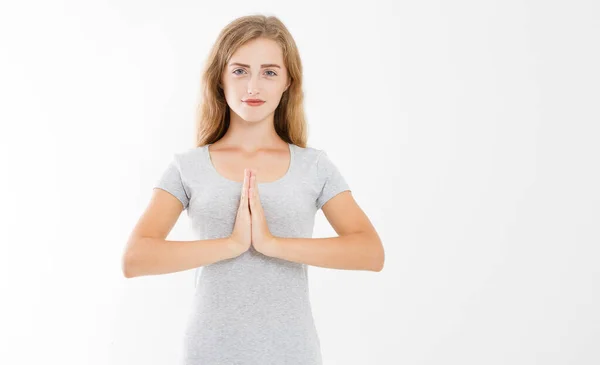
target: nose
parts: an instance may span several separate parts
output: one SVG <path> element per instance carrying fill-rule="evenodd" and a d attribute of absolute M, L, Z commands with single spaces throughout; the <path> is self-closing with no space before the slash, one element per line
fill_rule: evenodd
<path fill-rule="evenodd" d="M 258 87 L 259 85 L 260 75 L 251 75 L 248 82 L 248 94 L 253 95 L 258 94 L 259 92 Z"/>

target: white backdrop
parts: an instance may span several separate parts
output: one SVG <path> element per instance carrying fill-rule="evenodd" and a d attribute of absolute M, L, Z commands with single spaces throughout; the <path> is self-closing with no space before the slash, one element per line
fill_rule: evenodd
<path fill-rule="evenodd" d="M 600 364 L 600 258 L 599 85 L 600 6 L 593 1 L 370 1 L 366 3 L 327 2 L 81 1 L 4 1 L 0 7 L 0 172 L 0 364 L 176 364 L 193 289 L 193 271 L 125 279 L 121 271 L 121 257 L 127 237 L 148 202 L 153 184 L 174 153 L 194 145 L 194 117 L 203 60 L 221 28 L 238 16 L 256 13 L 279 16 L 295 37 L 303 61 L 310 146 L 326 150 L 348 181 L 358 202 L 376 227 L 387 253 L 383 272 L 335 270 L 309 267 L 310 293 L 326 365 L 391 364 Z M 187 215 L 183 213 L 168 239 L 193 240 Z M 319 210 L 313 236 L 329 237 L 335 233 Z"/>

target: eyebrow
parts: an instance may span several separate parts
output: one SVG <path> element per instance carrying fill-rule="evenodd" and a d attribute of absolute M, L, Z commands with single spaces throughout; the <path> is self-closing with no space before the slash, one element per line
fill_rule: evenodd
<path fill-rule="evenodd" d="M 240 66 L 248 68 L 250 68 L 250 65 L 239 63 L 235 62 L 237 63 L 233 63 L 229 64 L 229 67 L 236 66 Z M 261 67 L 262 68 L 272 67 L 281 68 L 279 65 L 275 64 L 262 64 Z"/>

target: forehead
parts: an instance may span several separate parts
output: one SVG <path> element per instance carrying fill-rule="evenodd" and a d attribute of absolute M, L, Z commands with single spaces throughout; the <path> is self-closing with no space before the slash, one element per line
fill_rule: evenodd
<path fill-rule="evenodd" d="M 278 43 L 270 39 L 261 38 L 257 38 L 246 43 L 238 48 L 233 54 L 228 64 L 236 62 L 248 64 L 252 67 L 256 67 L 260 68 L 260 65 L 266 63 L 275 63 L 281 65 L 283 68 L 283 52 Z"/>

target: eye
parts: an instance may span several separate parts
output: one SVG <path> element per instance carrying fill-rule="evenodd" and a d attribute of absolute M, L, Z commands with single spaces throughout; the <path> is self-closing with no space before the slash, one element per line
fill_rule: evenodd
<path fill-rule="evenodd" d="M 235 69 L 232 73 L 235 75 L 242 75 L 239 73 L 236 72 L 238 71 L 242 71 L 246 72 L 242 69 Z M 265 71 L 267 72 L 271 72 L 272 74 L 267 75 L 269 76 L 277 76 L 277 75 L 274 71 L 270 70 Z"/>

